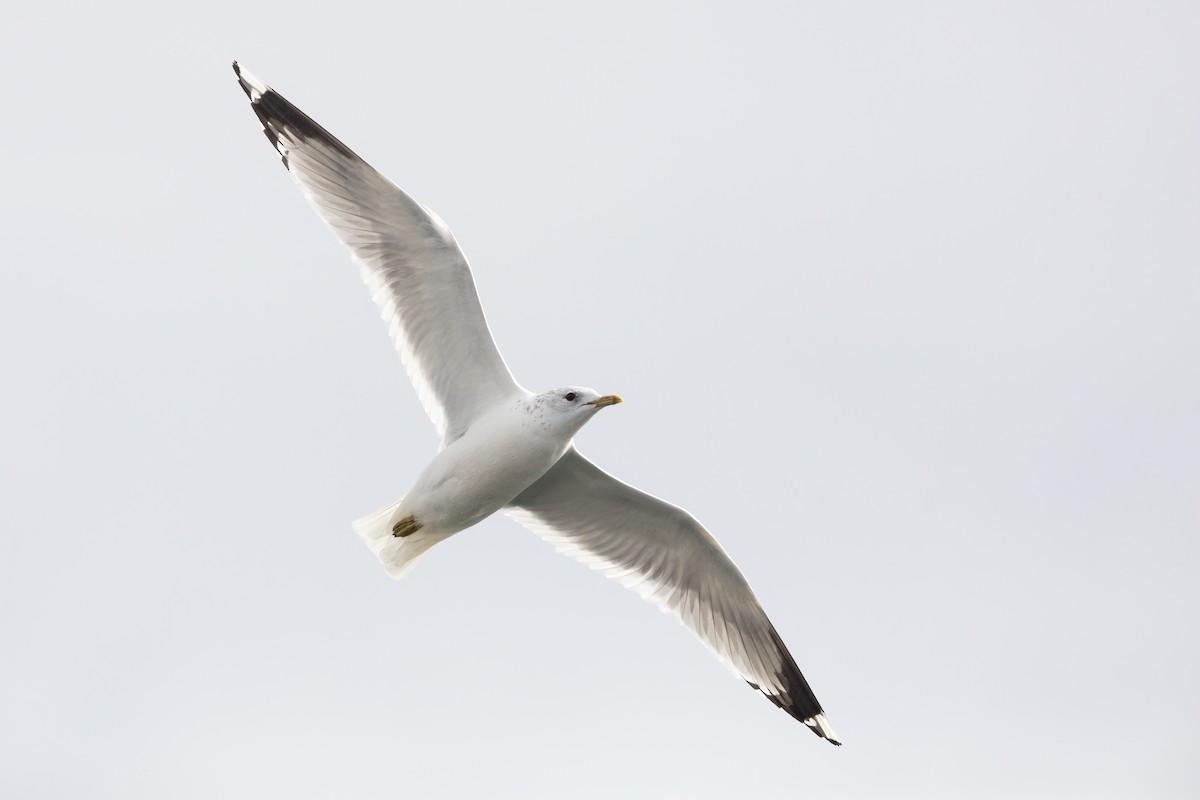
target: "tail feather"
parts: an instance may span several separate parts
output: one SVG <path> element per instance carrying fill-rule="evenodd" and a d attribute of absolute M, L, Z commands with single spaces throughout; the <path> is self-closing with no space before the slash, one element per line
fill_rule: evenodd
<path fill-rule="evenodd" d="M 393 535 L 393 530 L 403 498 L 355 521 L 353 525 L 354 530 L 378 558 L 392 578 L 399 579 L 408 573 L 428 550 L 450 535 L 420 530 L 402 538 Z"/>

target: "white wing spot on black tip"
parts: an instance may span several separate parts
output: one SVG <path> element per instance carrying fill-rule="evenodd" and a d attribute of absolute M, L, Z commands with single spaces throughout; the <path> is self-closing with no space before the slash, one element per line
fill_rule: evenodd
<path fill-rule="evenodd" d="M 288 167 L 288 148 L 286 142 L 281 143 L 281 139 L 316 142 L 351 159 L 361 160 L 352 150 L 313 120 L 306 114 L 272 89 L 264 85 L 262 92 L 250 85 L 244 77 L 238 64 L 234 61 L 233 68 L 239 80 L 239 84 L 251 101 L 252 107 L 263 126 L 264 133 L 280 155 L 284 166 Z"/>

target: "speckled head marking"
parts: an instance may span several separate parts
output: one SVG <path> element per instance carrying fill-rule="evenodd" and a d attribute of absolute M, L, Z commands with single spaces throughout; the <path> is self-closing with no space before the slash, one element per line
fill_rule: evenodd
<path fill-rule="evenodd" d="M 622 402 L 618 395 L 600 395 L 596 390 L 586 387 L 568 386 L 541 393 L 528 400 L 529 412 L 542 423 L 542 427 L 561 431 L 570 436 L 590 419 L 602 408 Z"/>

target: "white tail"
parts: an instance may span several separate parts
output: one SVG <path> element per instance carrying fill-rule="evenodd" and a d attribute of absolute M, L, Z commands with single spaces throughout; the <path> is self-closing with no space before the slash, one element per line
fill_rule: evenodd
<path fill-rule="evenodd" d="M 419 530 L 405 537 L 393 536 L 393 529 L 402 499 L 357 520 L 353 524 L 354 530 L 378 558 L 392 578 L 398 579 L 407 574 L 430 548 L 450 535 Z"/>

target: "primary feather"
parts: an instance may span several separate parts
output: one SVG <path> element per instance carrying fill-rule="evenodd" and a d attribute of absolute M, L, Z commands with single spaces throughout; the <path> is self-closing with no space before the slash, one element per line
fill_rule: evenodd
<path fill-rule="evenodd" d="M 350 252 L 383 316 L 421 402 L 445 443 L 456 440 L 497 396 L 523 393 L 505 365 L 487 326 L 468 263 L 446 225 L 270 87 L 235 63 L 235 71 L 267 135 L 308 200 Z"/>

